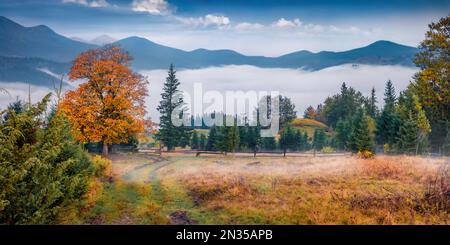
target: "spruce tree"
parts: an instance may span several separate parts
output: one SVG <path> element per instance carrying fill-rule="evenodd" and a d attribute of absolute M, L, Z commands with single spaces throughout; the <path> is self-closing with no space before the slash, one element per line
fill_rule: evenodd
<path fill-rule="evenodd" d="M 374 146 L 372 137 L 371 133 L 369 129 L 369 119 L 363 110 L 359 110 L 355 115 L 353 119 L 352 126 L 352 131 L 350 137 L 350 149 L 354 152 L 369 151 L 373 151 Z"/>
<path fill-rule="evenodd" d="M 237 126 L 235 121 L 235 124 L 232 126 L 224 126 L 218 127 L 218 135 L 217 140 L 215 144 L 215 147 L 226 155 L 229 152 L 233 152 L 238 148 L 240 139 L 239 136 L 239 130 Z"/>
<path fill-rule="evenodd" d="M 280 147 L 283 151 L 283 155 L 286 156 L 286 153 L 288 149 L 293 149 L 291 148 L 295 147 L 295 134 L 291 126 L 289 124 L 282 132 L 280 138 L 280 142 L 279 140 Z"/>
<path fill-rule="evenodd" d="M 248 147 L 253 151 L 254 155 L 255 158 L 256 156 L 256 154 L 259 149 L 261 145 L 261 141 L 260 130 L 259 126 L 255 126 L 253 127 L 248 127 L 247 134 L 247 139 Z"/>
<path fill-rule="evenodd" d="M 200 134 L 199 147 L 200 150 L 205 150 L 206 146 L 206 144 L 207 140 L 205 134 Z"/>
<path fill-rule="evenodd" d="M 384 100 L 385 104 L 382 111 L 380 116 L 377 121 L 376 130 L 376 138 L 378 143 L 382 145 L 388 144 L 392 147 L 396 143 L 398 131 L 401 123 L 401 120 L 398 114 L 396 113 L 395 109 L 397 98 L 396 100 L 395 90 L 391 81 L 389 79 L 386 84 L 385 92 L 385 96 Z"/>
<path fill-rule="evenodd" d="M 375 88 L 372 88 L 370 97 L 368 99 L 367 105 L 366 107 L 368 115 L 375 119 L 378 117 L 378 113 L 377 101 Z"/>
<path fill-rule="evenodd" d="M 167 148 L 168 152 L 172 150 L 177 146 L 180 141 L 181 137 L 189 137 L 190 131 L 187 126 L 177 126 L 173 125 L 171 117 L 172 117 L 172 112 L 178 107 L 184 104 L 183 98 L 180 93 L 177 87 L 181 84 L 176 77 L 176 72 L 172 64 L 171 64 L 168 71 L 168 75 L 164 84 L 163 91 L 161 95 L 162 99 L 157 109 L 160 113 L 160 128 L 156 136 Z"/>
<path fill-rule="evenodd" d="M 217 138 L 218 137 L 217 126 L 213 125 L 210 129 L 206 145 L 206 150 L 209 151 L 215 151 L 218 149 L 214 146 L 216 146 Z"/>
<path fill-rule="evenodd" d="M 314 134 L 313 142 L 313 146 L 315 150 L 320 150 L 324 147 L 326 142 L 326 138 L 325 131 L 322 129 L 315 129 Z"/>
<path fill-rule="evenodd" d="M 310 145 L 308 141 L 308 136 L 307 132 L 304 132 L 302 138 L 303 151 L 306 151 L 310 149 Z"/>
<path fill-rule="evenodd" d="M 400 153 L 408 153 L 410 154 L 415 152 L 416 151 L 417 131 L 417 125 L 416 120 L 414 120 L 411 115 L 411 117 L 410 118 L 403 121 L 401 127 L 400 125 L 399 134 L 397 145 L 396 144 L 397 148 Z"/>
<path fill-rule="evenodd" d="M 351 131 L 351 125 L 348 119 L 340 119 L 337 123 L 335 131 L 336 133 L 337 147 L 342 150 L 346 150 L 348 148 L 348 144 L 349 138 Z"/>
<path fill-rule="evenodd" d="M 263 137 L 261 141 L 262 147 L 265 150 L 271 151 L 276 150 L 276 142 L 275 137 Z"/>
<path fill-rule="evenodd" d="M 302 151 L 304 147 L 303 144 L 302 139 L 302 135 L 301 131 L 297 129 L 295 132 L 295 149 L 293 150 L 298 151 Z"/>
<path fill-rule="evenodd" d="M 385 95 L 384 102 L 385 102 L 384 109 L 387 110 L 394 110 L 394 108 L 396 104 L 397 99 L 396 98 L 395 89 L 391 80 L 388 80 L 386 83 L 384 97 Z"/>
<path fill-rule="evenodd" d="M 199 149 L 200 147 L 200 140 L 197 132 L 195 130 L 192 135 L 191 144 L 191 149 Z"/>

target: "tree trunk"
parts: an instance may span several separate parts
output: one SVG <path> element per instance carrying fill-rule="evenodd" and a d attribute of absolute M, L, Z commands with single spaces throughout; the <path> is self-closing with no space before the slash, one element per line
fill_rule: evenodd
<path fill-rule="evenodd" d="M 286 154 L 286 149 L 284 149 L 283 151 L 283 155 L 285 158 Z"/>
<path fill-rule="evenodd" d="M 106 157 L 108 156 L 108 144 L 104 142 L 103 141 L 103 145 L 102 154 L 105 158 Z"/>
<path fill-rule="evenodd" d="M 254 148 L 254 159 L 256 156 L 256 152 L 257 152 L 256 148 Z"/>

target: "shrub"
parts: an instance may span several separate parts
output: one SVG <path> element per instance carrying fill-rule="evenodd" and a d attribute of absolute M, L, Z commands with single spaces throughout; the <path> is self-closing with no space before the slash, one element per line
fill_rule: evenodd
<path fill-rule="evenodd" d="M 10 114 L 7 119 L 0 122 L 0 183 L 0 223 L 9 224 L 49 224 L 54 223 L 57 216 L 64 208 L 80 201 L 88 190 L 88 181 L 93 173 L 92 164 L 88 155 L 73 140 L 70 134 L 70 127 L 62 113 L 55 113 L 47 121 L 44 116 L 50 97 L 50 93 L 40 102 L 35 105 L 28 106 L 20 113 L 10 110 L 3 112 Z"/>
<path fill-rule="evenodd" d="M 362 150 L 364 151 L 359 151 L 357 154 L 359 158 L 366 159 L 372 158 L 376 155 L 374 153 L 368 150 Z"/>
<path fill-rule="evenodd" d="M 335 151 L 335 149 L 331 147 L 327 146 L 322 148 L 322 153 L 334 153 Z"/>
<path fill-rule="evenodd" d="M 100 178 L 111 177 L 112 165 L 112 161 L 108 159 L 104 158 L 103 158 L 99 155 L 95 155 L 92 160 L 93 161 L 94 171 L 94 176 Z"/>

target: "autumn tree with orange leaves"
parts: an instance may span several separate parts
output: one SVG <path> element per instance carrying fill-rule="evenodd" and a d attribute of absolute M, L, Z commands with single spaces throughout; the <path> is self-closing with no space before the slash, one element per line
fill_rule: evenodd
<path fill-rule="evenodd" d="M 74 60 L 73 65 L 69 73 L 70 80 L 81 79 L 87 80 L 75 90 L 69 91 L 66 93 L 61 105 L 62 109 L 72 125 L 73 134 L 77 140 L 85 143 L 90 142 L 103 142 L 103 155 L 108 156 L 108 145 L 115 143 L 124 143 L 128 141 L 129 137 L 136 135 L 144 130 L 144 121 L 145 111 L 144 100 L 148 93 L 148 81 L 142 76 L 132 71 L 129 66 L 131 58 L 128 54 L 116 46 L 107 46 L 102 48 L 90 50 L 81 54 Z"/>

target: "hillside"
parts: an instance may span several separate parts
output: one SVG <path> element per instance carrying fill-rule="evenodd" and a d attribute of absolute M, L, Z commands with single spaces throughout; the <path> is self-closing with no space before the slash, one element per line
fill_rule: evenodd
<path fill-rule="evenodd" d="M 325 51 L 314 53 L 304 50 L 276 57 L 252 56 L 247 56 L 232 50 L 209 50 L 200 48 L 192 51 L 187 51 L 162 45 L 141 37 L 132 36 L 112 43 L 121 46 L 124 50 L 128 51 L 134 59 L 132 63 L 133 68 L 137 70 L 160 69 L 167 69 L 171 63 L 177 68 L 196 69 L 214 66 L 235 65 L 249 65 L 266 68 L 300 68 L 313 71 L 344 64 L 391 65 L 414 66 L 412 61 L 417 49 L 387 41 L 378 41 L 367 46 L 342 52 L 335 52 Z M 0 56 L 7 57 L 2 60 L 2 67 L 13 66 L 17 69 L 5 74 L 7 70 L 1 70 L 0 81 L 25 81 L 45 86 L 49 85 L 44 75 L 35 71 L 42 67 L 41 62 L 20 61 L 26 65 L 17 66 L 18 58 L 37 58 L 45 60 L 47 69 L 61 73 L 68 72 L 68 69 L 61 69 L 61 67 L 69 67 L 71 62 L 79 53 L 99 46 L 86 43 L 62 36 L 46 26 L 42 25 L 30 27 L 25 27 L 5 17 L 0 17 Z M 5 63 L 11 61 L 12 65 Z M 35 82 L 30 80 L 36 78 Z"/>
<path fill-rule="evenodd" d="M 0 38 L 0 56 L 36 57 L 59 62 L 69 62 L 80 52 L 96 47 L 95 45 L 87 44 L 70 39 L 58 34 L 48 27 L 43 25 L 31 27 L 25 27 L 4 17 L 0 16 Z"/>
<path fill-rule="evenodd" d="M 292 121 L 291 124 L 294 128 L 299 130 L 303 132 L 307 132 L 309 138 L 312 138 L 314 135 L 314 131 L 317 129 L 322 129 L 327 130 L 328 128 L 328 126 L 323 123 L 316 120 L 310 119 L 301 118 L 297 118 Z"/>

